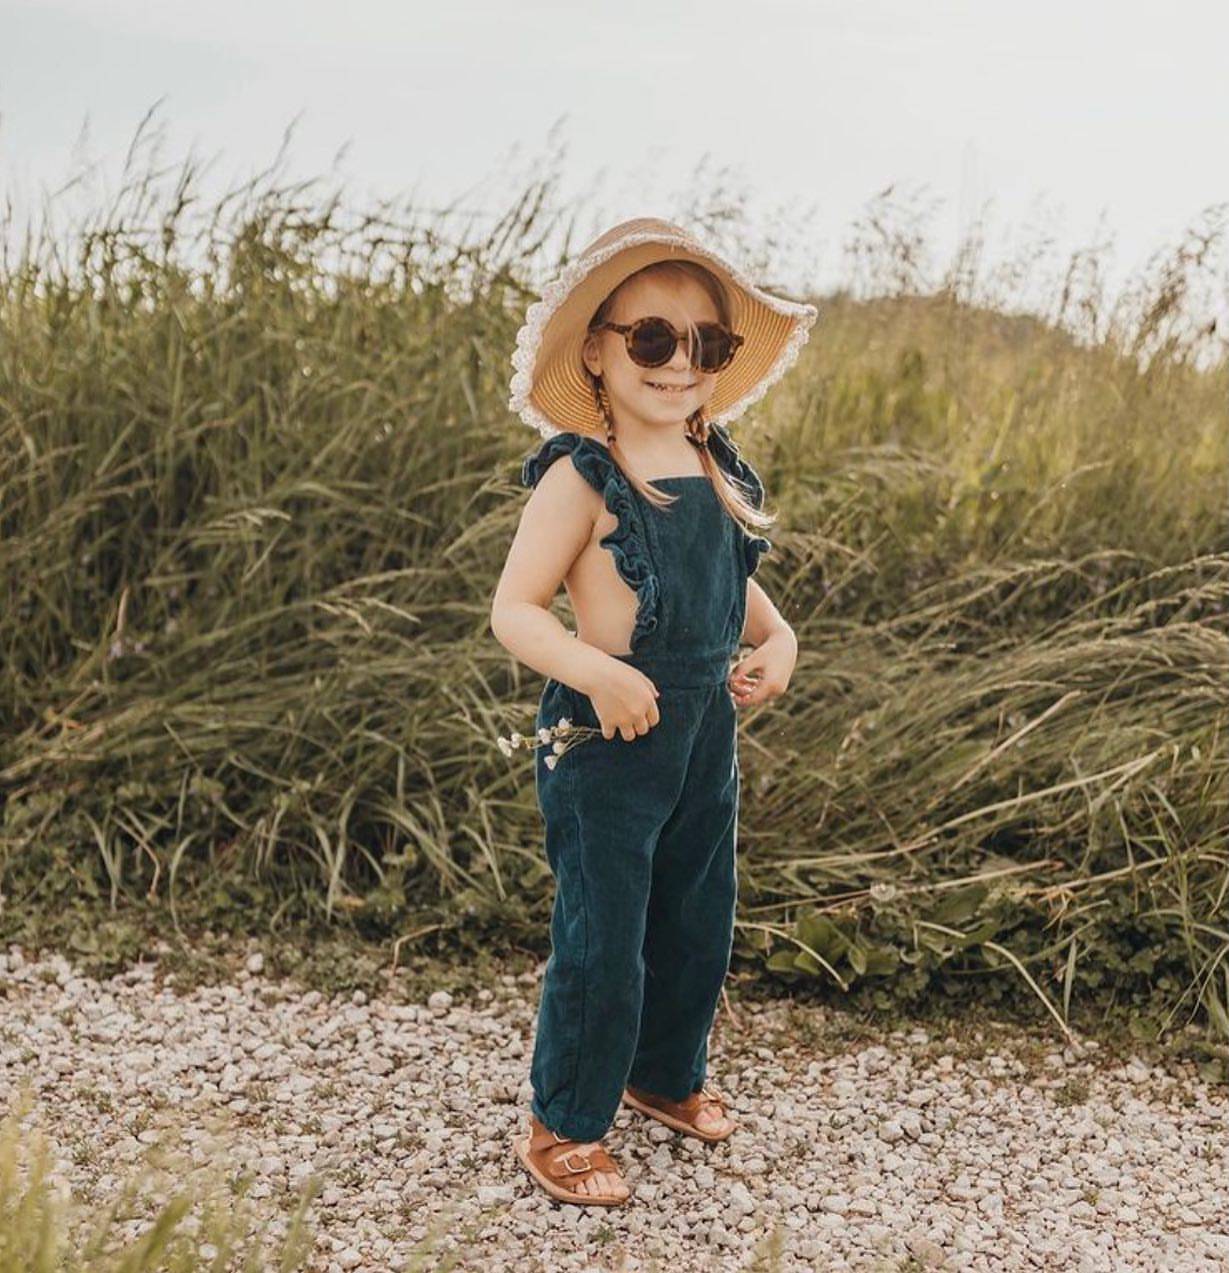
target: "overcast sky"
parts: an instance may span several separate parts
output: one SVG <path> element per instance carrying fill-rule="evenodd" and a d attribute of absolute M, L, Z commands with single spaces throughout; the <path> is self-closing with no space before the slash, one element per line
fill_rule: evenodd
<path fill-rule="evenodd" d="M 934 208 L 933 243 L 943 254 L 990 199 L 990 242 L 1007 248 L 1042 222 L 1066 250 L 1113 238 L 1117 270 L 1132 270 L 1229 194 L 1229 4 L 1193 2 L 920 0 L 709 0 L 703 3 L 456 0 L 294 0 L 0 0 L 0 159 L 4 189 L 22 211 L 91 162 L 96 190 L 114 192 L 140 118 L 159 101 L 164 163 L 178 163 L 191 151 L 212 163 L 209 180 L 222 190 L 268 165 L 297 115 L 286 172 L 342 177 L 352 199 L 370 192 L 439 205 L 464 195 L 466 205 L 497 216 L 532 161 L 562 145 L 565 195 L 598 192 L 601 224 L 644 212 L 674 216 L 704 166 L 739 191 L 762 222 L 787 226 L 796 251 L 786 267 L 800 285 L 841 275 L 840 250 L 867 201 L 892 182 Z"/>

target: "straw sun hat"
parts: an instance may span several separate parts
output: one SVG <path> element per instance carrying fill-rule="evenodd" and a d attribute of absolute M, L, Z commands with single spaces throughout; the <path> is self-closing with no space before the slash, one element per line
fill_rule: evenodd
<path fill-rule="evenodd" d="M 814 305 L 792 301 L 759 289 L 748 277 L 681 227 L 657 218 L 636 218 L 618 224 L 594 240 L 543 289 L 541 299 L 530 305 L 517 337 L 508 407 L 547 438 L 564 431 L 602 436 L 606 427 L 582 355 L 589 320 L 607 295 L 633 273 L 657 261 L 693 261 L 711 270 L 725 284 L 730 300 L 732 330 L 745 339 L 730 365 L 716 374 L 716 388 L 704 411 L 709 424 L 729 424 L 753 404 L 793 365 L 819 313 Z"/>

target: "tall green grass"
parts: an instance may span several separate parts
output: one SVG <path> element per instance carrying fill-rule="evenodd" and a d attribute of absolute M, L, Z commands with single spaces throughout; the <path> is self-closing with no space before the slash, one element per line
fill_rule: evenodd
<path fill-rule="evenodd" d="M 0 278 L 0 755 L 2 934 L 19 936 L 27 915 L 89 897 L 205 902 L 235 920 L 236 892 L 268 922 L 296 915 L 358 923 L 371 934 L 543 948 L 551 893 L 528 759 L 499 752 L 496 737 L 530 725 L 541 681 L 492 639 L 488 603 L 523 501 L 518 462 L 539 438 L 505 410 L 513 337 L 559 242 L 576 236 L 547 179 L 531 183 L 490 226 L 454 228 L 451 215 L 348 209 L 340 196 L 260 182 L 197 212 L 193 170 L 165 190 L 148 174 L 101 217 L 28 242 Z M 1108 303 L 1086 258 L 1058 274 L 1047 313 L 1012 313 L 1019 272 L 991 273 L 968 243 L 938 277 L 920 277 L 916 236 L 873 211 L 852 238 L 850 286 L 831 295 L 799 366 L 735 430 L 769 488 L 777 550 L 758 577 L 798 632 L 802 653 L 789 696 L 743 721 L 739 955 L 786 979 L 817 977 L 883 1005 L 971 988 L 980 999 L 1021 993 L 1063 1023 L 1084 1004 L 1134 1003 L 1153 1032 L 1193 1018 L 1229 1039 L 1229 796 L 1226 785 L 1226 354 L 1194 303 L 1216 274 L 1224 217 L 1212 216 Z M 735 208 L 709 220 L 730 250 L 760 250 Z"/>

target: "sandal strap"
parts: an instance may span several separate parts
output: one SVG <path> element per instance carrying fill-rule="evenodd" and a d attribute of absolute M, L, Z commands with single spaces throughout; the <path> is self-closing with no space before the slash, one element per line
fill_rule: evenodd
<path fill-rule="evenodd" d="M 564 1137 L 549 1129 L 543 1127 L 533 1131 L 530 1140 L 530 1154 L 542 1164 L 549 1175 L 556 1178 L 581 1173 L 591 1174 L 595 1171 L 606 1171 L 619 1173 L 618 1165 L 602 1145 L 593 1141 L 580 1141 Z"/>
<path fill-rule="evenodd" d="M 575 1148 L 570 1148 L 558 1153 L 546 1163 L 547 1173 L 556 1178 L 583 1173 L 587 1177 L 596 1171 L 617 1171 L 616 1165 L 607 1152 L 597 1146 L 586 1154 Z"/>
<path fill-rule="evenodd" d="M 531 1128 L 531 1139 L 530 1146 L 531 1150 L 537 1151 L 557 1145 L 566 1145 L 571 1147 L 592 1145 L 596 1143 L 592 1141 L 581 1141 L 563 1136 L 545 1127 Z"/>
<path fill-rule="evenodd" d="M 711 1083 L 706 1082 L 700 1091 L 691 1093 L 681 1101 L 673 1101 L 655 1096 L 649 1103 L 665 1112 L 689 1122 L 693 1123 L 700 1110 L 710 1105 L 716 1107 L 721 1117 L 727 1117 L 727 1107 L 730 1103 L 729 1099 Z"/>

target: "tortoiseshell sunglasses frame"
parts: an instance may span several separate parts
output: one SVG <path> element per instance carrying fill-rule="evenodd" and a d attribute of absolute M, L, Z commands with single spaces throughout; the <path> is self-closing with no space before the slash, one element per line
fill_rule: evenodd
<path fill-rule="evenodd" d="M 640 318 L 631 324 L 621 324 L 608 321 L 595 325 L 590 331 L 612 330 L 623 335 L 629 357 L 639 365 L 647 368 L 664 366 L 673 357 L 679 343 L 687 339 L 689 333 L 677 331 L 667 319 L 651 315 Z M 632 343 L 639 328 L 650 322 L 662 323 L 673 334 L 676 344 L 660 362 L 645 362 L 635 356 L 632 350 Z M 690 360 L 692 368 L 705 374 L 716 374 L 729 366 L 741 345 L 745 343 L 745 337 L 732 331 L 723 324 L 708 322 L 697 324 L 699 329 L 716 328 L 731 340 L 729 356 L 716 368 L 702 368 L 695 363 L 693 356 Z"/>

